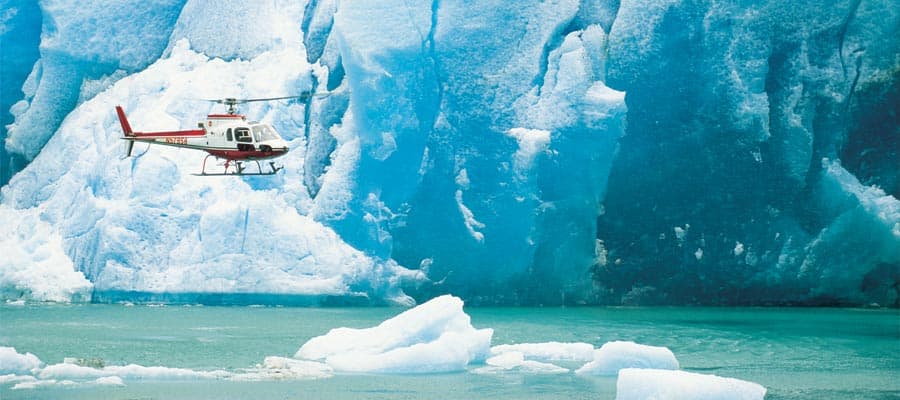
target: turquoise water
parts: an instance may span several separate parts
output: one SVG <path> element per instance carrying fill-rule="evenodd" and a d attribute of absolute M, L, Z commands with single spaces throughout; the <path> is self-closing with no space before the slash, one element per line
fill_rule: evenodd
<path fill-rule="evenodd" d="M 900 315 L 896 309 L 673 308 L 465 308 L 476 328 L 494 328 L 493 345 L 530 342 L 587 342 L 597 347 L 610 340 L 626 340 L 671 348 L 684 370 L 754 381 L 768 388 L 767 399 L 900 399 Z M 291 357 L 304 342 L 335 327 L 370 327 L 403 311 L 397 308 L 316 308 L 78 305 L 4 305 L 0 307 L 0 346 L 14 346 L 19 353 L 31 352 L 48 364 L 60 363 L 66 357 L 102 360 L 107 365 L 136 365 L 236 371 L 254 367 L 267 356 Z M 429 375 L 339 375 L 325 379 L 243 382 L 209 379 L 156 380 L 152 379 L 125 379 L 125 387 L 83 385 L 11 390 L 12 384 L 0 385 L 0 399 L 58 398 L 77 399 L 264 399 L 321 398 L 335 399 L 380 398 L 507 398 L 614 399 L 616 378 L 516 373 L 489 375 L 461 372 Z"/>

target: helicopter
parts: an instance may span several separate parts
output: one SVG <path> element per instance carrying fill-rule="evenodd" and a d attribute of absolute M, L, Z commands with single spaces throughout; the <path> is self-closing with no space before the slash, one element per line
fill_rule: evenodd
<path fill-rule="evenodd" d="M 133 130 L 121 106 L 115 108 L 123 133 L 122 139 L 128 141 L 126 149 L 126 157 L 130 157 L 135 142 L 164 145 L 206 151 L 208 155 L 204 158 L 201 172 L 196 176 L 253 175 L 274 175 L 284 166 L 277 166 L 274 161 L 269 161 L 269 169 L 264 170 L 258 161 L 273 159 L 287 154 L 289 150 L 287 143 L 270 124 L 247 120 L 246 116 L 237 113 L 236 105 L 251 102 L 300 98 L 304 100 L 311 97 L 310 92 L 297 96 L 249 99 L 223 98 L 225 99 L 204 100 L 228 106 L 226 114 L 208 114 L 206 121 L 199 122 L 196 129 L 171 131 L 137 132 Z M 224 172 L 206 172 L 206 164 L 209 156 L 224 161 Z M 256 171 L 246 170 L 245 162 L 254 161 L 257 167 Z"/>

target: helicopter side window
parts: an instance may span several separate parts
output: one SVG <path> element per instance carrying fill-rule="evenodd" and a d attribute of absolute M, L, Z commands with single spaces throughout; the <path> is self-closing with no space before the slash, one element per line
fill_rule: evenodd
<path fill-rule="evenodd" d="M 262 142 L 279 139 L 279 138 L 272 127 L 266 124 L 252 125 L 252 129 L 254 137 L 257 142 Z"/>
<path fill-rule="evenodd" d="M 250 130 L 247 128 L 236 128 L 235 131 L 236 140 L 239 142 L 244 142 L 249 143 L 253 142 L 250 134 Z"/>
<path fill-rule="evenodd" d="M 253 126 L 253 135 L 256 142 L 261 142 L 261 130 L 258 124 L 257 126 Z"/>
<path fill-rule="evenodd" d="M 233 142 L 233 136 L 232 129 L 230 128 L 228 128 L 226 135 L 227 141 L 231 142 L 232 140 Z"/>

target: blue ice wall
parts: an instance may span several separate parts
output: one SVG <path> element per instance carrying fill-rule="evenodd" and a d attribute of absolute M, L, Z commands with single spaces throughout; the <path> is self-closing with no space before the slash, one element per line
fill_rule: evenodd
<path fill-rule="evenodd" d="M 18 73 L 33 71 L 27 83 L 3 80 L 5 102 L 7 85 L 22 85 L 25 95 L 5 143 L 6 154 L 31 163 L 3 189 L 2 211 L 23 225 L 38 217 L 53 234 L 28 243 L 60 251 L 97 286 L 118 294 L 135 290 L 184 291 L 202 280 L 204 290 L 346 295 L 406 301 L 406 293 L 420 300 L 449 291 L 474 304 L 897 304 L 900 275 L 900 158 L 900 60 L 900 11 L 892 1 L 846 0 L 823 5 L 813 1 L 618 0 L 370 2 L 311 1 L 301 4 L 182 1 L 124 5 L 77 13 L 75 2 L 41 1 L 41 14 L 18 14 L 22 24 L 41 23 L 40 59 Z M 116 101 L 147 116 L 140 122 L 174 128 L 202 112 L 182 97 L 277 96 L 311 89 L 320 94 L 303 103 L 255 105 L 247 111 L 275 124 L 292 145 L 284 174 L 269 181 L 197 182 L 187 176 L 188 156 L 173 152 L 151 152 L 131 164 L 113 157 L 116 122 L 105 110 Z M 278 247 L 203 253 L 222 244 L 215 232 L 241 233 L 233 221 L 244 221 L 256 235 L 278 222 Z M 170 173 L 159 191 L 114 189 L 161 168 Z M 139 252 L 126 245 L 133 236 L 149 241 L 160 228 L 172 234 Z M 120 211 L 133 202 L 146 208 L 139 219 Z M 203 198 L 209 202 L 178 210 L 183 198 Z M 60 156 L 82 163 L 74 172 L 59 164 Z M 260 264 L 255 260 L 276 248 L 289 249 Z M 265 216 L 262 225 L 249 224 L 250 209 Z M 108 212 L 117 218 L 66 219 L 66 215 L 99 216 Z M 0 235 L 0 245 L 22 239 Z"/>
<path fill-rule="evenodd" d="M 4 34 L 4 57 L 16 58 L 16 62 L 10 64 L 12 73 L 9 83 L 4 79 L 4 105 L 8 102 L 18 102 L 12 111 L 16 120 L 10 126 L 4 121 L 4 153 L 13 163 L 3 163 L 0 183 L 5 184 L 9 176 L 17 172 L 35 157 L 60 125 L 65 116 L 80 103 L 108 87 L 125 74 L 141 70 L 158 58 L 164 50 L 184 0 L 174 0 L 155 2 L 132 1 L 101 5 L 91 8 L 76 1 L 60 0 L 48 0 L 36 3 L 32 1 L 11 4 L 3 9 L 8 18 L 4 30 L 12 28 Z M 6 84 L 13 85 L 17 76 L 30 71 L 29 79 L 20 90 L 6 90 Z M 34 40 L 40 40 L 39 57 L 35 63 Z M 16 43 L 6 46 L 6 36 Z M 11 108 L 4 106 L 4 114 Z"/>
<path fill-rule="evenodd" d="M 7 125 L 13 122 L 13 116 L 9 111 L 12 106 L 23 97 L 23 85 L 39 55 L 39 46 L 41 30 L 41 10 L 35 2 L 26 0 L 3 0 L 0 4 L 0 23 L 2 27 L 0 31 L 0 76 L 0 185 L 5 185 L 11 176 L 13 170 L 21 170 L 21 161 L 14 161 L 1 143 L 7 138 Z"/>
<path fill-rule="evenodd" d="M 742 2 L 668 1 L 645 5 L 623 1 L 611 35 L 609 70 L 611 85 L 628 92 L 628 130 L 611 174 L 605 214 L 599 219 L 600 237 L 614 263 L 598 266 L 596 281 L 608 289 L 613 302 L 740 303 L 857 303 L 864 298 L 881 303 L 896 303 L 896 283 L 900 265 L 895 251 L 886 252 L 876 243 L 886 239 L 895 249 L 899 243 L 897 216 L 891 205 L 854 218 L 827 211 L 829 204 L 848 195 L 844 190 L 820 188 L 840 168 L 840 176 L 855 174 L 862 184 L 880 187 L 886 203 L 895 204 L 898 196 L 898 88 L 897 40 L 900 12 L 892 2 L 854 1 L 831 2 L 827 8 L 816 2 Z M 887 214 L 886 232 L 855 241 L 846 229 L 845 255 L 820 256 L 820 235 L 833 237 L 842 219 L 867 218 Z M 818 276 L 807 268 L 854 271 L 850 281 Z M 887 278 L 864 286 L 859 278 L 875 270 Z M 879 260 L 857 260 L 853 254 L 868 254 Z M 823 159 L 841 160 L 840 167 Z"/>

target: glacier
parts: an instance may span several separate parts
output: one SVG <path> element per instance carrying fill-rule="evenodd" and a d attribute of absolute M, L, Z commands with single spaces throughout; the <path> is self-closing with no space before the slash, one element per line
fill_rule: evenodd
<path fill-rule="evenodd" d="M 663 0 L 575 0 L 504 2 L 341 2 L 334 0 L 210 3 L 194 0 L 119 3 L 94 9 L 70 0 L 2 1 L 2 145 L 0 149 L 0 216 L 10 229 L 1 235 L 0 292 L 5 300 L 228 302 L 410 304 L 450 292 L 473 304 L 898 304 L 900 269 L 900 177 L 898 108 L 900 88 L 900 12 L 892 2 L 848 0 L 823 8 L 815 2 Z M 291 145 L 283 173 L 271 178 L 212 179 L 194 177 L 203 155 L 171 148 L 141 148 L 125 159 L 113 108 L 122 104 L 137 130 L 188 128 L 217 108 L 198 99 L 292 95 L 308 90 L 321 94 L 309 100 L 251 104 L 240 111 L 276 127 Z"/>

